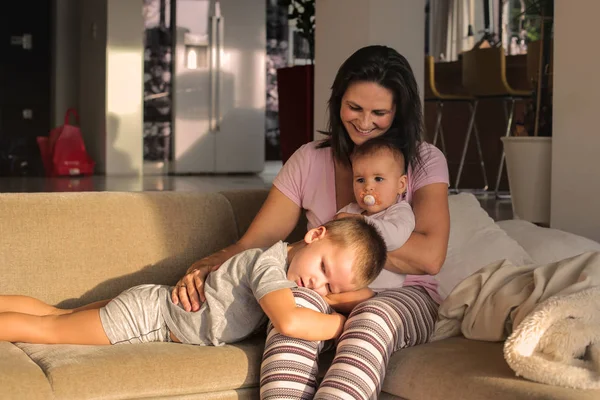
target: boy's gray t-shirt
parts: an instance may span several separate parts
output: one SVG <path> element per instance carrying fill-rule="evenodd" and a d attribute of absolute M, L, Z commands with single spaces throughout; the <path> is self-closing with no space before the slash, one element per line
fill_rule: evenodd
<path fill-rule="evenodd" d="M 170 290 L 165 290 L 166 294 L 161 304 L 162 312 L 168 327 L 182 343 L 212 345 L 217 346 L 242 340 L 253 333 L 266 322 L 267 318 L 258 302 L 262 297 L 271 292 L 285 288 L 293 288 L 297 286 L 294 282 L 287 279 L 287 243 L 281 241 L 266 249 L 251 249 L 238 254 L 227 261 L 216 271 L 210 273 L 204 284 L 206 300 L 198 312 L 187 312 L 178 305 L 173 304 L 170 297 Z"/>

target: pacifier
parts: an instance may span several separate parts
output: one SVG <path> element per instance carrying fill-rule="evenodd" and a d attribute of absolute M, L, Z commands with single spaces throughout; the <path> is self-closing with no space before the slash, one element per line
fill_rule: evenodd
<path fill-rule="evenodd" d="M 372 195 L 367 195 L 363 197 L 363 202 L 368 206 L 372 206 L 376 204 L 376 200 L 374 196 Z"/>
<path fill-rule="evenodd" d="M 367 192 L 368 193 L 362 193 L 361 196 L 363 203 L 367 206 L 372 206 L 381 204 L 381 203 L 378 197 L 378 194 L 376 193 L 371 194 Z"/>

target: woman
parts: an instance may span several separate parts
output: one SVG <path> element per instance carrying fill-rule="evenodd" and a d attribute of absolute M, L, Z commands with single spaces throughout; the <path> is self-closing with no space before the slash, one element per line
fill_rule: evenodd
<path fill-rule="evenodd" d="M 390 355 L 399 349 L 427 342 L 432 332 L 440 299 L 432 276 L 438 273 L 445 259 L 449 235 L 448 188 L 448 172 L 445 158 L 438 149 L 422 141 L 422 108 L 415 79 L 407 60 L 393 49 L 383 46 L 369 46 L 356 51 L 340 68 L 333 83 L 329 106 L 328 140 L 321 142 L 313 142 L 303 146 L 286 163 L 276 178 L 267 199 L 245 234 L 237 243 L 195 263 L 180 281 L 172 296 L 174 302 L 180 302 L 186 310 L 197 310 L 203 297 L 202 286 L 206 274 L 232 255 L 250 247 L 266 247 L 286 238 L 296 225 L 302 211 L 306 210 L 309 229 L 331 219 L 337 211 L 354 200 L 349 156 L 355 146 L 375 137 L 385 135 L 403 151 L 408 167 L 408 188 L 405 199 L 412 205 L 416 221 L 415 231 L 401 248 L 389 253 L 385 268 L 393 273 L 409 275 L 399 287 L 380 292 L 374 297 L 361 303 L 352 310 L 338 343 L 334 361 L 317 391 L 316 376 L 318 354 L 324 344 L 288 339 L 270 327 L 261 370 L 261 398 L 330 398 L 330 394 L 343 398 L 370 399 L 379 395 Z M 311 292 L 299 290 L 295 295 L 299 303 L 324 310 L 322 300 L 310 298 Z"/>

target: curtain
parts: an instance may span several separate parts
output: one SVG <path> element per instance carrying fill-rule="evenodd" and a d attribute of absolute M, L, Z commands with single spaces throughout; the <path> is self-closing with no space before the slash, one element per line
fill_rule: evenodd
<path fill-rule="evenodd" d="M 437 61 L 454 61 L 458 59 L 458 55 L 464 51 L 471 49 L 475 43 L 475 36 L 468 36 L 468 29 L 470 24 L 475 31 L 474 20 L 474 0 L 430 0 L 430 30 L 429 34 L 430 42 L 429 46 L 430 54 Z"/>

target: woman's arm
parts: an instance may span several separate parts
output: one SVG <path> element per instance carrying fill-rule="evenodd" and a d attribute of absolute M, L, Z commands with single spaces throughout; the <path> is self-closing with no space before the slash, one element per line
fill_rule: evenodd
<path fill-rule="evenodd" d="M 266 247 L 271 246 L 280 240 L 284 240 L 293 230 L 298 222 L 302 209 L 273 185 L 265 202 L 255 217 L 247 230 L 238 243 L 244 250 L 252 248 Z"/>
<path fill-rule="evenodd" d="M 219 268 L 222 263 L 233 256 L 247 249 L 271 246 L 279 240 L 285 239 L 292 231 L 298 222 L 302 209 L 273 185 L 266 200 L 246 232 L 238 242 L 221 250 L 194 263 L 176 285 L 172 292 L 171 297 L 174 304 L 181 304 L 186 311 L 196 311 L 200 309 L 201 303 L 205 301 L 203 286 L 207 271 L 213 271 Z"/>
<path fill-rule="evenodd" d="M 445 260 L 449 237 L 450 221 L 448 203 L 448 187 L 446 183 L 435 183 L 424 186 L 413 193 L 412 207 L 415 217 L 415 230 L 405 244 L 397 250 L 388 253 L 388 257 L 385 268 L 393 272 L 416 275 L 425 274 L 434 275 L 439 272 Z"/>
<path fill-rule="evenodd" d="M 325 314 L 307 308 L 297 307 L 293 294 L 291 289 L 281 289 L 269 293 L 260 299 L 259 303 L 263 310 L 279 333 L 289 337 L 300 339 L 313 341 L 334 339 L 338 338 L 343 329 L 346 318 L 342 315 L 337 313 L 329 314 Z"/>

